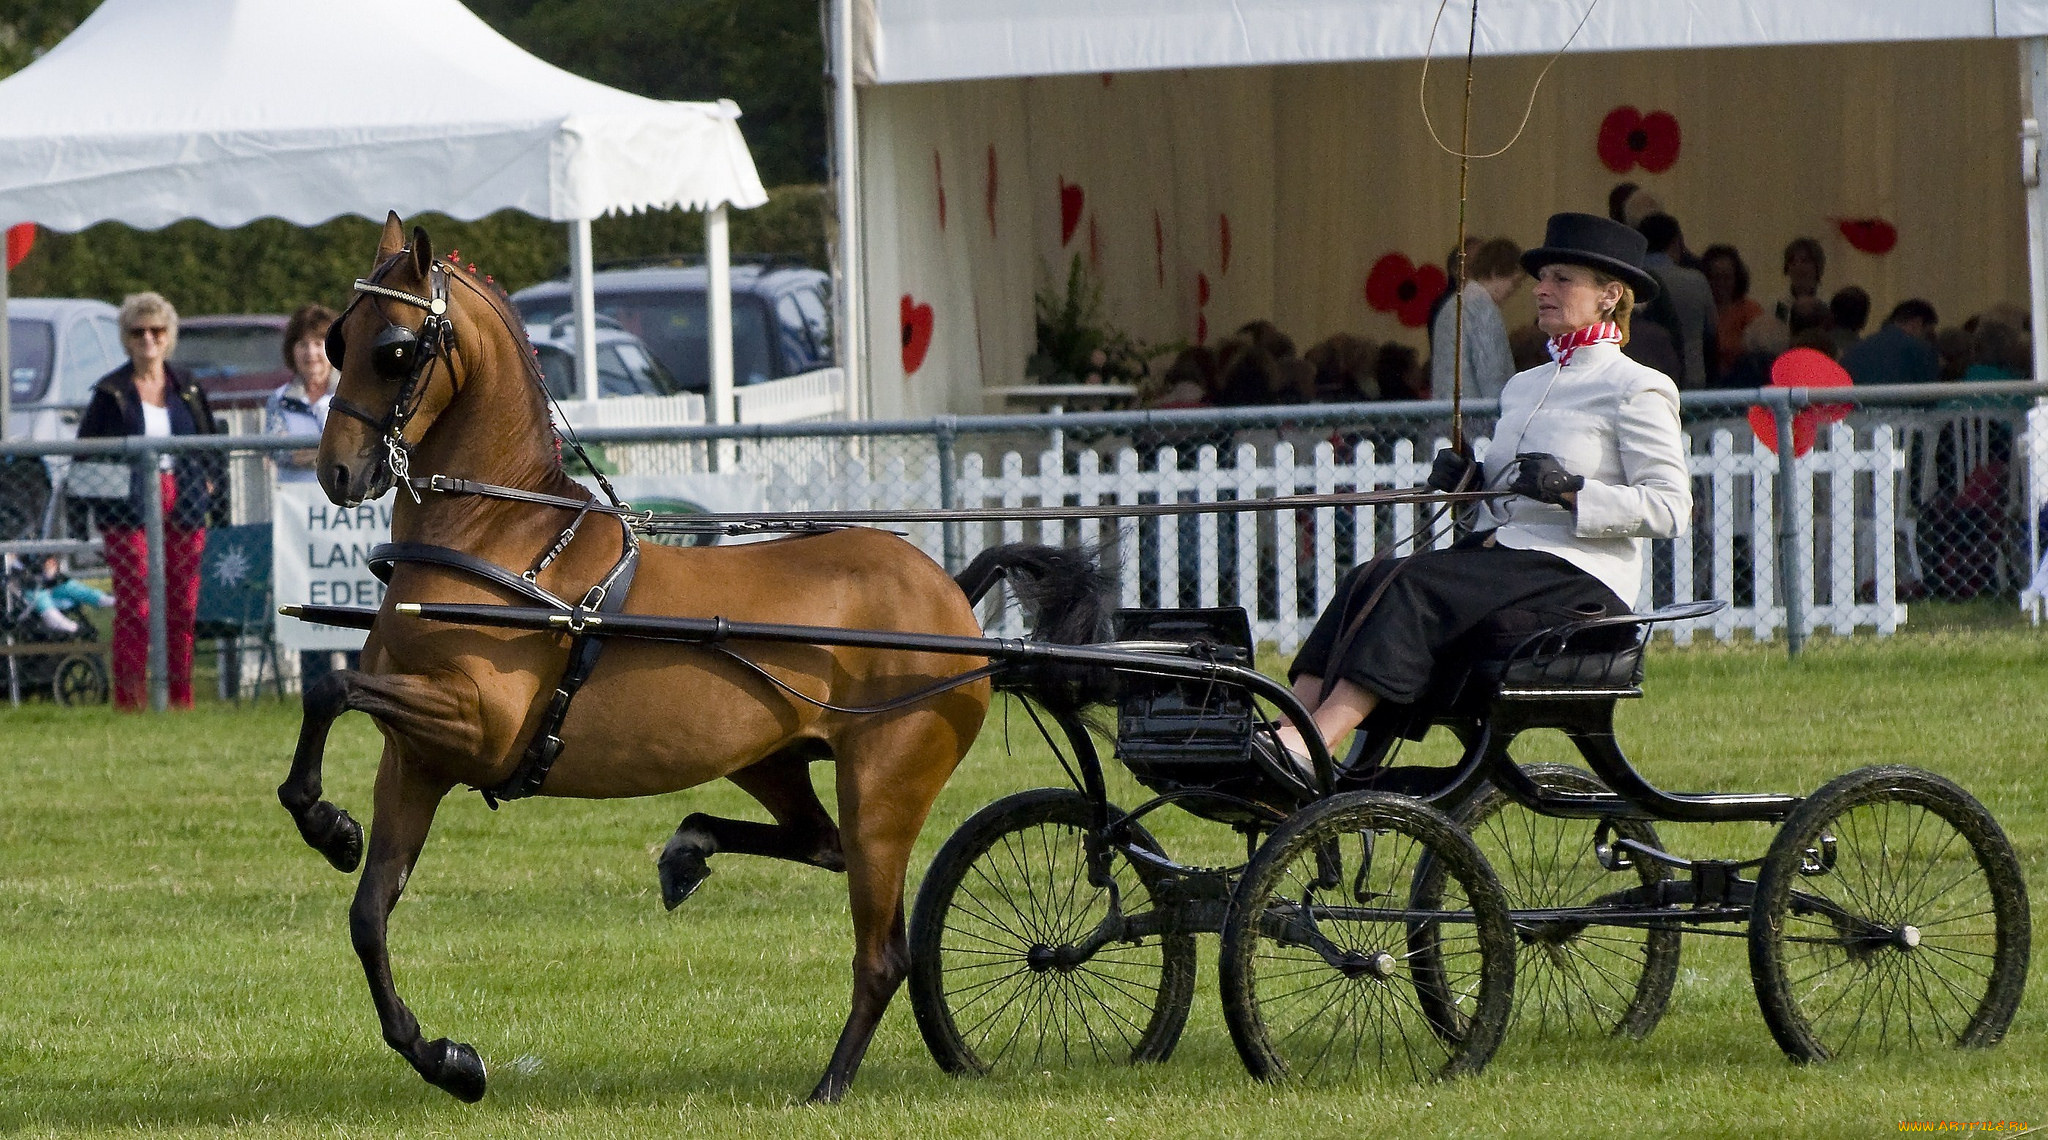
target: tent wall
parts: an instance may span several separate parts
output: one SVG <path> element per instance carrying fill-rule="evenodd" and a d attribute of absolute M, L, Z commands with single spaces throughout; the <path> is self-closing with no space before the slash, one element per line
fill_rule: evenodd
<path fill-rule="evenodd" d="M 1303 346 L 1339 330 L 1422 345 L 1422 334 L 1367 306 L 1362 285 L 1383 253 L 1439 262 L 1456 233 L 1456 161 L 1432 144 L 1417 108 L 1419 63 L 1393 62 L 1059 77 L 874 87 L 862 93 L 870 329 L 900 329 L 904 296 L 933 307 L 931 349 L 916 374 L 905 377 L 900 337 L 876 336 L 869 353 L 876 416 L 982 410 L 981 389 L 1021 382 L 1033 335 L 1031 297 L 1079 255 L 1099 273 L 1107 318 L 1147 342 L 1216 340 L 1248 319 L 1271 317 Z M 1792 236 L 1818 236 L 1829 255 L 1824 291 L 1855 283 L 1872 293 L 1876 319 L 1906 296 L 1927 296 L 1950 320 L 2027 294 L 2026 228 L 2015 141 L 2020 117 L 2015 44 L 1994 41 L 1565 56 L 1539 91 L 1526 135 L 1503 157 L 1473 164 L 1470 230 L 1534 244 L 1549 213 L 1566 208 L 1602 212 L 1609 188 L 1624 178 L 1643 184 L 1683 221 L 1692 248 L 1730 241 L 1750 261 L 1754 296 L 1768 307 L 1783 291 L 1778 254 Z M 1616 174 L 1600 162 L 1595 141 L 1604 115 L 1618 104 L 1673 113 L 1683 135 L 1677 163 L 1662 174 Z M 1515 132 L 1541 59 L 1482 60 L 1474 112 L 1474 149 L 1495 149 Z M 1460 66 L 1439 62 L 1431 73 L 1431 111 L 1446 142 L 1456 141 Z M 1895 224 L 1899 243 L 1882 257 L 1853 251 L 1834 222 L 1869 215 Z M 1083 213 L 1062 243 L 1061 185 L 1080 186 Z M 1511 320 L 1532 315 L 1526 291 L 1510 304 Z"/>

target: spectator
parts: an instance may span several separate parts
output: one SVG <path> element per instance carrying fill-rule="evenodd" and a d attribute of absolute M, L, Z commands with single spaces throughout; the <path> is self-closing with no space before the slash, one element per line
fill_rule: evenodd
<path fill-rule="evenodd" d="M 106 607 L 113 604 L 112 596 L 70 578 L 58 555 L 48 555 L 43 558 L 41 574 L 24 596 L 24 605 L 35 612 L 47 630 L 54 634 L 68 636 L 78 633 L 78 623 L 68 613 L 83 606 Z M 5 559 L 10 570 L 17 564 L 16 555 L 8 554 Z"/>
<path fill-rule="evenodd" d="M 1870 296 L 1862 288 L 1851 285 L 1837 291 L 1828 303 L 1833 323 L 1832 330 L 1836 348 L 1834 355 L 1838 357 L 1860 339 L 1867 325 L 1871 304 Z"/>
<path fill-rule="evenodd" d="M 169 701 L 175 708 L 191 708 L 195 616 L 199 591 L 199 569 L 206 538 L 204 526 L 215 490 L 200 455 L 189 453 L 181 457 L 164 456 L 154 470 L 132 468 L 125 496 L 96 500 L 95 507 L 113 587 L 115 610 L 111 648 L 116 708 L 137 711 L 145 706 L 149 644 L 148 554 L 144 522 L 146 480 L 157 479 L 162 496 Z M 177 337 L 177 313 L 167 300 L 155 292 L 127 296 L 118 318 L 129 361 L 96 382 L 78 430 L 79 438 L 211 434 L 216 428 L 203 390 L 166 363 Z"/>
<path fill-rule="evenodd" d="M 1814 349 L 1832 358 L 1836 357 L 1830 306 L 1815 297 L 1804 297 L 1793 303 L 1787 325 L 1792 347 L 1804 347 Z"/>
<path fill-rule="evenodd" d="M 1762 314 L 1761 306 L 1749 297 L 1750 274 L 1738 251 L 1732 245 L 1718 244 L 1709 247 L 1702 256 L 1702 272 L 1706 275 L 1713 293 L 1717 314 L 1717 357 L 1724 372 L 1745 354 L 1744 330 Z"/>
<path fill-rule="evenodd" d="M 1608 196 L 1608 216 L 1612 220 L 1626 224 L 1626 207 L 1629 199 L 1642 188 L 1634 182 L 1620 182 L 1613 187 Z"/>
<path fill-rule="evenodd" d="M 1910 299 L 1897 305 L 1879 330 L 1860 341 L 1840 361 L 1856 384 L 1893 384 L 1934 383 L 1940 379 L 1940 361 L 1932 338 L 1939 320 L 1932 305 L 1923 299 Z"/>
<path fill-rule="evenodd" d="M 1788 282 L 1788 295 L 1778 302 L 1773 311 L 1778 318 L 1789 323 L 1793 304 L 1804 298 L 1819 298 L 1819 289 L 1825 266 L 1825 252 L 1817 240 L 1810 237 L 1797 237 L 1787 244 L 1783 256 L 1783 272 Z"/>
<path fill-rule="evenodd" d="M 1939 362 L 1938 379 L 1943 382 L 1960 382 L 1974 361 L 1976 352 L 1976 337 L 1968 327 L 1950 327 L 1939 331 L 1934 339 Z"/>
<path fill-rule="evenodd" d="M 335 371 L 326 356 L 325 339 L 337 314 L 320 303 L 300 306 L 288 322 L 282 342 L 282 356 L 294 377 L 271 394 L 264 407 L 264 430 L 269 435 L 317 435 L 323 432 L 330 408 Z M 310 449 L 286 453 L 273 453 L 278 483 L 317 482 L 314 465 L 318 450 Z M 300 681 L 302 689 L 335 668 L 335 652 L 319 650 L 300 651 Z M 353 669 L 360 666 L 360 651 L 342 653 L 343 667 Z"/>
<path fill-rule="evenodd" d="M 1438 315 L 1453 297 L 1465 263 L 1478 251 L 1485 239 L 1475 236 L 1468 236 L 1464 241 L 1462 251 L 1454 249 L 1447 253 L 1444 265 L 1446 276 L 1446 285 L 1433 302 L 1427 322 L 1424 327 L 1433 329 Z"/>
<path fill-rule="evenodd" d="M 1770 383 L 1772 365 L 1790 346 L 1790 334 L 1786 325 L 1767 315 L 1760 315 L 1744 328 L 1742 350 L 1733 360 L 1717 382 L 1716 387 L 1745 389 L 1765 387 Z"/>
<path fill-rule="evenodd" d="M 1684 248 L 1680 223 L 1668 213 L 1649 214 L 1637 228 L 1644 235 L 1649 250 L 1644 265 L 1660 284 L 1660 295 L 1638 313 L 1665 326 L 1677 342 L 1683 372 L 1672 377 L 1682 390 L 1704 389 L 1718 368 L 1718 326 L 1713 290 L 1704 274 L 1679 264 L 1678 259 Z"/>
<path fill-rule="evenodd" d="M 1524 371 L 1550 362 L 1548 347 L 1548 336 L 1532 323 L 1517 327 L 1508 334 L 1516 372 Z"/>
<path fill-rule="evenodd" d="M 1381 346 L 1373 371 L 1383 400 L 1417 400 L 1426 398 L 1427 374 L 1420 364 L 1418 351 L 1409 346 L 1391 342 Z"/>
<path fill-rule="evenodd" d="M 284 360 L 294 376 L 270 395 L 264 406 L 264 430 L 269 435 L 317 435 L 323 433 L 332 396 L 333 369 L 325 353 L 325 338 L 337 314 L 321 304 L 308 304 L 298 309 L 287 322 L 282 349 Z M 275 454 L 278 482 L 317 482 L 313 466 L 317 451 L 311 449 Z"/>
<path fill-rule="evenodd" d="M 1469 260 L 1469 278 L 1464 285 L 1462 397 L 1473 399 L 1495 399 L 1515 371 L 1501 307 L 1520 287 L 1525 275 L 1519 265 L 1521 250 L 1512 240 L 1502 237 L 1484 242 Z M 1458 373 L 1458 305 L 1448 303 L 1440 310 L 1431 329 L 1431 393 L 1434 398 L 1448 399 Z"/>
<path fill-rule="evenodd" d="M 1976 333 L 1972 360 L 1962 375 L 1962 380 L 2013 380 L 2030 378 L 2032 370 L 2032 351 L 2030 339 L 2019 329 L 2002 321 L 1980 320 Z"/>
<path fill-rule="evenodd" d="M 1373 342 L 1349 333 L 1337 333 L 1309 349 L 1303 357 L 1315 370 L 1315 399 L 1319 402 L 1340 403 L 1377 400 L 1381 398 L 1377 378 L 1373 373 L 1373 365 L 1379 347 Z"/>
<path fill-rule="evenodd" d="M 1163 373 L 1157 392 L 1149 392 L 1144 402 L 1147 407 L 1169 408 L 1209 406 L 1215 387 L 1218 370 L 1216 352 L 1205 346 L 1191 346 L 1181 351 Z"/>

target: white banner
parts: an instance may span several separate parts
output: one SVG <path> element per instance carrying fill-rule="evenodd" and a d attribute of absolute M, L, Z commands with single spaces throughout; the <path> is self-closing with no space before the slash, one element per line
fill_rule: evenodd
<path fill-rule="evenodd" d="M 349 509 L 331 504 L 317 482 L 293 482 L 272 486 L 273 582 L 278 603 L 372 607 L 380 605 L 385 587 L 371 572 L 366 561 L 371 549 L 390 540 L 393 495 Z M 317 624 L 281 617 L 276 625 L 278 646 L 288 650 L 360 650 L 367 636 L 365 631 Z"/>

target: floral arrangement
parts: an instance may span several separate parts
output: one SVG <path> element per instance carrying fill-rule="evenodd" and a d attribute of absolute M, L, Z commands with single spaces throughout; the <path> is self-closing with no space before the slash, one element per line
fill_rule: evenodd
<path fill-rule="evenodd" d="M 1079 254 L 1071 262 L 1063 294 L 1050 287 L 1036 293 L 1036 346 L 1024 369 L 1029 380 L 1043 384 L 1140 384 L 1149 376 L 1149 361 L 1173 346 L 1147 346 L 1108 324 L 1101 315 L 1102 287 L 1088 275 Z"/>

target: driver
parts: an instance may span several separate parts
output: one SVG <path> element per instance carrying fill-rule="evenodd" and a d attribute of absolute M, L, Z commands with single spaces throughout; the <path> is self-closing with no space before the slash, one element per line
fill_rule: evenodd
<path fill-rule="evenodd" d="M 1670 378 L 1623 355 L 1633 306 L 1656 296 L 1656 280 L 1644 269 L 1645 241 L 1637 231 L 1601 216 L 1563 212 L 1549 218 L 1544 245 L 1523 254 L 1521 264 L 1536 280 L 1537 326 L 1547 335 L 1552 362 L 1512 376 L 1501 394 L 1499 419 L 1482 464 L 1452 448 L 1438 451 L 1428 483 L 1439 491 L 1480 487 L 1514 494 L 1482 503 L 1474 532 L 1449 548 L 1367 563 L 1348 574 L 1290 666 L 1290 682 L 1330 748 L 1383 701 L 1411 704 L 1421 697 L 1439 656 L 1487 622 L 1531 632 L 1581 619 L 1629 612 L 1641 589 L 1645 539 L 1679 535 L 1691 514 L 1690 484 L 1676 387 Z M 1297 727 L 1280 727 L 1280 742 L 1306 770 L 1306 745 Z"/>

